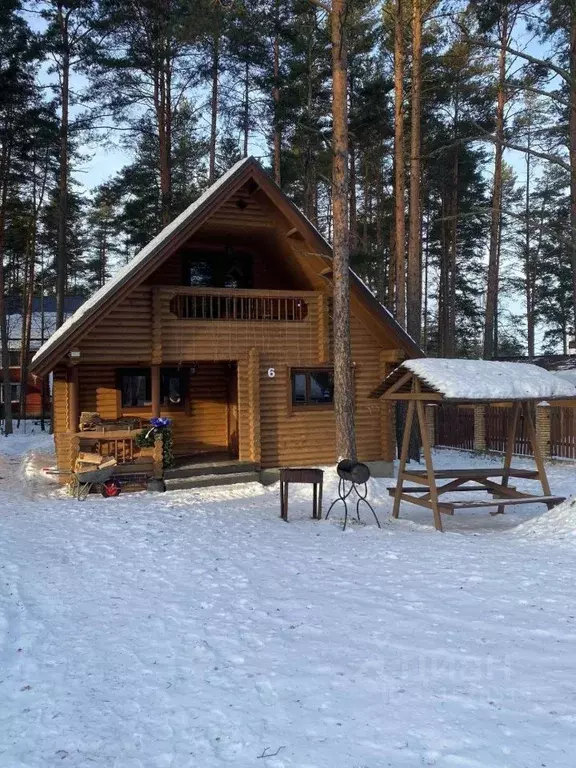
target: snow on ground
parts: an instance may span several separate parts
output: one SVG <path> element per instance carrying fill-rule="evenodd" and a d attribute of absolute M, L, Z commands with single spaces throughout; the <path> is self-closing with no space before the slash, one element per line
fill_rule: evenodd
<path fill-rule="evenodd" d="M 337 521 L 311 522 L 309 494 L 302 488 L 291 490 L 289 525 L 279 519 L 278 489 L 255 485 L 155 495 L 137 494 L 77 503 L 36 479 L 34 469 L 46 463 L 47 437 L 35 435 L 0 440 L 0 767 L 143 768 L 367 768 L 431 766 L 445 768 L 573 768 L 576 731 L 576 623 L 574 538 L 555 536 L 555 512 L 541 514 L 541 507 L 514 508 L 494 519 L 485 511 L 465 511 L 446 521 L 447 534 L 435 533 L 429 512 L 405 505 L 401 520 L 390 522 L 385 480 L 372 483 L 372 496 L 384 527 L 380 531 L 368 515 L 343 533 Z M 553 492 L 576 490 L 574 466 L 553 464 L 550 474 Z M 437 451 L 438 465 L 473 465 L 492 460 L 450 451 Z M 331 476 L 324 499 L 334 498 L 335 480 Z M 563 531 L 569 530 L 571 512 L 562 513 Z"/>

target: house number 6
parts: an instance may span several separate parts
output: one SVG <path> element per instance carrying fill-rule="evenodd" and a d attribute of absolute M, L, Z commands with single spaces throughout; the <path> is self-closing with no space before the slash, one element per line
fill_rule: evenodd
<path fill-rule="evenodd" d="M 274 378 L 276 374 L 275 369 L 276 368 L 270 367 L 268 370 L 268 377 L 273 378 Z"/>

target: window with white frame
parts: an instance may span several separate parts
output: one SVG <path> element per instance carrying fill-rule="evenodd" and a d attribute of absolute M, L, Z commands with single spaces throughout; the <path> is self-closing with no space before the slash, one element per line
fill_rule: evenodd
<path fill-rule="evenodd" d="M 18 403 L 20 399 L 21 385 L 20 383 L 10 383 L 10 398 L 12 403 Z M 5 396 L 4 383 L 0 387 L 0 403 L 5 403 Z"/>

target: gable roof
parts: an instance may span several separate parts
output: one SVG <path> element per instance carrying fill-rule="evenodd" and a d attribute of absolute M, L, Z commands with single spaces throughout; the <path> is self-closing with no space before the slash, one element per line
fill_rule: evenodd
<path fill-rule="evenodd" d="M 536 365 L 523 363 L 466 359 L 423 358 L 403 361 L 369 396 L 375 398 L 388 394 L 392 400 L 407 393 L 412 382 L 405 374 L 413 374 L 424 385 L 423 400 L 428 393 L 435 395 L 437 399 L 462 402 L 503 402 L 525 400 L 548 400 L 576 398 L 576 388 L 574 384 Z"/>
<path fill-rule="evenodd" d="M 307 217 L 297 208 L 267 174 L 253 157 L 246 157 L 233 166 L 167 226 L 79 308 L 51 337 L 36 353 L 31 363 L 31 370 L 41 374 L 48 372 L 53 366 L 74 344 L 93 319 L 108 307 L 123 289 L 137 285 L 161 263 L 169 248 L 173 249 L 187 240 L 214 212 L 227 197 L 251 179 L 277 204 L 281 202 L 318 245 L 321 253 L 327 260 L 331 260 L 331 248 L 329 244 Z M 409 355 L 423 356 L 423 352 L 384 306 L 380 304 L 368 288 L 355 273 L 351 271 L 352 286 L 386 326 L 401 348 Z"/>

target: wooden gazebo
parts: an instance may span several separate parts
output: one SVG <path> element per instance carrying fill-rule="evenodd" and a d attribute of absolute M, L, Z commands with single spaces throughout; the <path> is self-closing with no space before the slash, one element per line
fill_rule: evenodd
<path fill-rule="evenodd" d="M 398 519 L 402 500 L 432 510 L 436 529 L 443 531 L 442 514 L 453 515 L 456 509 L 496 507 L 496 512 L 503 512 L 505 506 L 539 502 L 550 508 L 565 499 L 551 494 L 532 413 L 532 405 L 541 401 L 576 399 L 576 387 L 570 382 L 534 365 L 508 362 L 422 358 L 404 362 L 388 375 L 377 389 L 372 392 L 371 397 L 408 403 L 396 486 L 388 490 L 394 497 L 393 516 Z M 512 408 L 503 466 L 483 469 L 434 469 L 429 434 L 425 416 L 425 404 L 440 404 L 463 405 L 498 404 Z M 521 412 L 524 416 L 528 435 L 532 446 L 536 470 L 512 468 L 512 454 Z M 411 431 L 416 414 L 425 462 L 425 470 L 406 470 Z M 534 479 L 540 482 L 542 494 L 535 495 L 520 491 L 509 485 L 510 478 Z M 492 500 L 465 499 L 456 501 L 440 499 L 441 495 L 457 492 L 481 491 L 486 491 L 493 496 Z M 439 485 L 438 480 L 447 481 Z"/>

